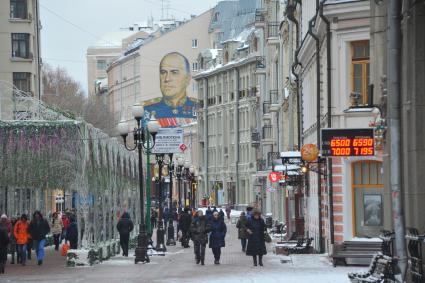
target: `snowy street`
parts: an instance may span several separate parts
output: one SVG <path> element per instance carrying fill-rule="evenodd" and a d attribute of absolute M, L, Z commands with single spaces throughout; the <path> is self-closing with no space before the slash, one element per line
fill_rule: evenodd
<path fill-rule="evenodd" d="M 263 283 L 292 282 L 338 283 L 349 282 L 347 272 L 358 270 L 365 270 L 365 267 L 333 267 L 325 255 L 293 255 L 289 258 L 277 256 L 272 253 L 272 244 L 268 245 L 269 253 L 265 256 L 264 267 L 252 267 L 252 259 L 241 252 L 239 240 L 237 238 L 237 231 L 234 224 L 227 223 L 228 227 L 228 233 L 226 237 L 226 246 L 222 251 L 221 265 L 214 265 L 211 249 L 207 248 L 205 266 L 196 266 L 191 241 L 191 248 L 183 249 L 180 244 L 174 247 L 168 247 L 166 257 L 156 256 L 151 257 L 151 263 L 134 265 L 134 256 L 127 257 L 118 256 L 92 267 L 83 267 L 71 268 L 65 267 L 65 257 L 61 256 L 51 248 L 47 250 L 45 263 L 41 266 L 37 266 L 34 260 L 29 261 L 27 266 L 13 265 L 7 264 L 6 275 L 1 277 L 1 282 L 93 282 L 111 283 L 116 282 L 221 282 L 225 283 L 246 282 L 259 282 Z M 280 259 L 293 260 L 282 263 Z"/>

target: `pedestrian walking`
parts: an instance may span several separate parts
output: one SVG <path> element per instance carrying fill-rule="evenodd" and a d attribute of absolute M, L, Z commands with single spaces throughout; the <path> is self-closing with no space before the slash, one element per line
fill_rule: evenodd
<path fill-rule="evenodd" d="M 224 218 L 225 214 L 223 210 L 224 209 L 220 209 L 218 213 L 219 213 L 220 220 L 221 219 L 224 223 Z"/>
<path fill-rule="evenodd" d="M 44 219 L 40 211 L 34 211 L 33 218 L 30 223 L 28 229 L 31 236 L 36 253 L 37 258 L 38 262 L 38 265 L 42 265 L 45 256 L 44 249 L 45 244 L 46 240 L 46 236 L 50 231 L 50 227 L 46 219 Z"/>
<path fill-rule="evenodd" d="M 15 253 L 17 254 L 17 248 L 16 239 L 14 235 L 14 228 L 17 222 L 17 218 L 13 217 L 11 219 L 11 231 L 9 237 L 10 242 L 9 245 L 9 251 L 8 251 L 11 255 L 11 264 L 14 264 L 15 262 Z M 19 256 L 17 255 L 17 261 L 19 261 Z"/>
<path fill-rule="evenodd" d="M 64 212 L 61 217 L 63 226 L 61 238 L 64 239 L 66 238 L 66 231 L 68 228 L 70 224 L 69 218 Z"/>
<path fill-rule="evenodd" d="M 52 218 L 51 232 L 52 232 L 54 240 L 55 250 L 58 251 L 59 249 L 60 240 L 62 232 L 64 226 L 61 218 L 57 212 L 54 212 Z"/>
<path fill-rule="evenodd" d="M 225 209 L 228 221 L 229 219 L 230 221 L 231 208 L 230 204 L 229 206 L 228 204 Z"/>
<path fill-rule="evenodd" d="M 7 259 L 7 254 L 9 242 L 9 238 L 8 233 L 7 226 L 3 225 L 0 225 L 0 274 L 4 274 L 5 272 L 5 267 Z M 7 219 L 7 215 L 6 218 L 3 218 L 3 214 L 1 218 L 2 222 L 4 220 L 2 219 Z"/>
<path fill-rule="evenodd" d="M 214 264 L 220 264 L 221 248 L 225 246 L 225 236 L 227 232 L 227 228 L 224 222 L 220 217 L 218 212 L 216 210 L 213 214 L 213 217 L 211 223 L 211 230 L 209 242 L 209 247 L 211 248 L 214 255 Z"/>
<path fill-rule="evenodd" d="M 212 221 L 213 210 L 212 212 L 211 207 L 208 207 L 205 214 L 206 214 L 206 217 L 208 221 Z"/>
<path fill-rule="evenodd" d="M 208 221 L 202 210 L 198 210 L 197 214 L 192 221 L 190 230 L 192 239 L 194 243 L 194 248 L 195 258 L 196 264 L 204 265 L 205 257 L 205 251 L 206 245 L 208 241 L 208 234 L 211 230 L 211 226 Z"/>
<path fill-rule="evenodd" d="M 27 264 L 26 263 L 27 253 L 27 245 L 30 240 L 30 236 L 28 230 L 29 227 L 27 215 L 26 214 L 22 214 L 20 218 L 15 225 L 13 230 L 14 236 L 16 240 L 18 251 L 17 261 L 23 265 Z"/>
<path fill-rule="evenodd" d="M 164 230 L 167 230 L 168 222 L 169 222 L 170 212 L 168 207 L 165 207 L 163 210 L 162 218 L 164 222 Z"/>
<path fill-rule="evenodd" d="M 248 235 L 246 226 L 248 221 L 247 216 L 246 218 L 245 212 L 241 212 L 240 216 L 237 222 L 236 227 L 238 230 L 238 239 L 240 239 L 241 244 L 243 253 L 244 252 L 246 252 L 246 248 Z"/>
<path fill-rule="evenodd" d="M 130 215 L 126 212 L 124 212 L 117 224 L 117 229 L 120 235 L 120 245 L 122 249 L 123 253 L 122 255 L 128 257 L 129 241 L 130 232 L 134 230 L 134 225 L 131 219 L 130 220 Z"/>
<path fill-rule="evenodd" d="M 151 225 L 152 231 L 155 227 L 156 229 L 157 223 L 157 212 L 155 208 L 151 208 Z"/>
<path fill-rule="evenodd" d="M 78 247 L 78 227 L 77 223 L 76 218 L 75 216 L 71 216 L 70 219 L 70 223 L 66 231 L 66 241 L 69 241 L 70 245 L 70 249 L 77 249 Z"/>
<path fill-rule="evenodd" d="M 267 254 L 265 243 L 264 235 L 266 231 L 266 226 L 264 221 L 261 217 L 261 213 L 258 209 L 254 209 L 253 211 L 251 220 L 248 221 L 246 225 L 246 230 L 249 235 L 248 239 L 248 243 L 246 251 L 246 254 L 253 257 L 253 262 L 254 266 L 257 266 L 257 255 L 258 257 L 258 264 L 263 267 L 263 260 L 262 262 L 263 255 Z"/>
<path fill-rule="evenodd" d="M 191 221 L 190 208 L 188 207 L 187 206 L 181 214 L 179 220 L 179 228 L 182 233 L 181 242 L 183 247 L 185 248 L 189 248 L 190 230 Z"/>

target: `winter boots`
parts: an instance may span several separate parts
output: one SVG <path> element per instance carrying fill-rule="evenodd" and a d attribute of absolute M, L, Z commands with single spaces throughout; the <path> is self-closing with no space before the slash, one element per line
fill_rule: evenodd
<path fill-rule="evenodd" d="M 253 256 L 253 265 L 256 266 L 257 266 L 257 256 Z"/>
<path fill-rule="evenodd" d="M 263 257 L 264 256 L 260 255 L 258 257 L 258 264 L 261 266 L 263 266 L 263 260 L 262 262 Z M 253 256 L 253 265 L 256 266 L 257 266 L 257 256 Z"/>

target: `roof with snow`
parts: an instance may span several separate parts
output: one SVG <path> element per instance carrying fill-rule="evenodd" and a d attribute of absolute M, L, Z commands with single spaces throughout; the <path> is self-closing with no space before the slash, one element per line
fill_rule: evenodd
<path fill-rule="evenodd" d="M 120 48 L 122 45 L 122 40 L 132 35 L 138 31 L 123 30 L 119 30 L 121 31 L 106 32 L 93 46 L 90 46 L 90 48 L 97 48 L 95 47 L 102 48 Z"/>
<path fill-rule="evenodd" d="M 261 7 L 261 0 L 238 0 L 236 1 L 222 1 L 217 4 L 213 10 L 213 15 L 210 24 L 210 31 L 218 29 L 222 32 L 221 40 L 224 41 L 235 39 L 245 30 L 247 26 L 255 23 L 255 13 L 256 9 Z"/>

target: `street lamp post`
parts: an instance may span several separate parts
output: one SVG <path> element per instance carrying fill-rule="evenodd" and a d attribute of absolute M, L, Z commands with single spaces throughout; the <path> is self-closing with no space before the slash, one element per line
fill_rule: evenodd
<path fill-rule="evenodd" d="M 176 175 L 178 183 L 178 195 L 179 201 L 178 199 L 179 208 L 183 207 L 182 206 L 182 201 L 181 203 L 182 198 L 181 191 L 181 185 L 183 170 L 184 163 L 184 159 L 182 158 L 178 158 L 177 161 L 177 168 Z"/>
<path fill-rule="evenodd" d="M 118 130 L 124 141 L 125 148 L 130 151 L 135 151 L 137 148 L 139 160 L 139 185 L 141 218 L 140 219 L 140 225 L 138 239 L 138 245 L 135 251 L 136 256 L 135 259 L 135 265 L 139 262 L 144 262 L 149 263 L 150 261 L 147 251 L 147 247 L 148 241 L 147 237 L 144 213 L 144 200 L 143 167 L 143 162 L 142 157 L 143 149 L 151 150 L 155 144 L 155 138 L 160 126 L 160 125 L 153 115 L 147 125 L 147 132 L 145 127 L 143 127 L 143 121 L 144 107 L 140 104 L 136 103 L 132 108 L 132 112 L 134 117 L 137 122 L 137 127 L 133 131 L 134 147 L 130 147 L 127 145 L 128 127 L 129 129 L 127 122 L 123 120 L 118 124 Z M 152 142 L 151 148 L 144 143 L 152 137 Z"/>
<path fill-rule="evenodd" d="M 188 160 L 187 159 L 184 163 L 184 175 L 185 179 L 184 188 L 184 206 L 186 206 L 187 201 L 188 197 L 187 182 L 188 184 L 189 176 L 189 172 L 190 164 Z"/>
<path fill-rule="evenodd" d="M 169 154 L 169 174 L 170 178 L 169 199 L 169 222 L 167 230 L 167 240 L 166 245 L 170 246 L 171 245 L 176 245 L 176 242 L 174 238 L 174 234 L 173 217 L 174 216 L 173 209 L 172 195 L 173 193 L 173 182 L 172 178 L 174 173 L 175 165 L 173 162 L 173 153 Z"/>
<path fill-rule="evenodd" d="M 164 242 L 164 238 L 165 234 L 163 222 L 163 209 L 162 205 L 163 199 L 163 186 L 162 173 L 165 154 L 157 154 L 155 155 L 159 168 L 159 173 L 157 190 L 158 212 L 158 221 L 157 236 L 157 240 L 156 251 L 161 252 L 165 252 L 166 248 Z"/>

